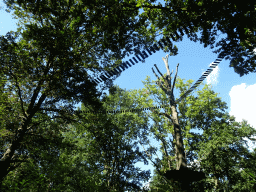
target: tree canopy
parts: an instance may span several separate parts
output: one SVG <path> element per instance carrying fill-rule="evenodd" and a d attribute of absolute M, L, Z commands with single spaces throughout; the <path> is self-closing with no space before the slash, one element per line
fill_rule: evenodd
<path fill-rule="evenodd" d="M 120 6 L 114 6 L 115 10 L 103 9 L 105 3 L 98 1 L 96 5 L 89 3 L 77 1 L 65 1 L 51 2 L 45 1 L 33 3 L 19 1 L 17 2 L 10 2 L 6 4 L 14 9 L 14 13 L 20 20 L 20 26 L 17 32 L 10 32 L 0 38 L 1 71 L 4 75 L 0 85 L 4 87 L 3 97 L 0 99 L 5 99 L 1 109 L 1 114 L 9 114 L 12 112 L 14 118 L 9 118 L 3 117 L 1 129 L 5 134 L 2 143 L 1 160 L 7 163 L 1 174 L 1 180 L 11 171 L 16 168 L 19 164 L 10 161 L 19 161 L 19 155 L 14 158 L 14 154 L 18 151 L 24 154 L 24 159 L 28 158 L 27 151 L 34 147 L 38 138 L 42 137 L 43 142 L 39 145 L 47 146 L 47 138 L 54 142 L 58 136 L 61 140 L 60 132 L 65 124 L 74 120 L 73 112 L 75 104 L 82 102 L 86 105 L 93 106 L 94 109 L 101 108 L 101 103 L 99 98 L 103 91 L 112 85 L 113 80 L 118 76 L 116 75 L 104 82 L 102 90 L 98 91 L 92 77 L 102 70 L 109 70 L 113 65 L 107 61 L 114 61 L 116 66 L 125 55 L 120 52 L 128 46 L 138 47 L 152 41 L 153 37 L 144 34 L 126 35 L 132 33 L 137 29 L 145 25 L 145 21 L 135 19 L 136 12 L 132 12 L 124 10 L 120 12 Z M 110 18 L 113 13 L 122 15 L 118 19 L 115 24 L 120 27 L 113 28 L 111 25 L 104 25 L 108 22 L 113 22 Z M 34 142 L 30 141 L 27 137 L 31 138 L 34 137 Z M 104 56 L 103 63 L 98 62 Z M 14 95 L 15 96 L 6 98 L 6 96 Z M 103 21 L 100 17 L 106 18 Z M 113 4 L 109 4 L 110 8 Z M 133 42 L 130 46 L 129 42 Z"/>
<path fill-rule="evenodd" d="M 113 82 L 120 74 L 107 78 L 98 89 L 94 78 L 120 65 L 124 57 L 131 54 L 136 54 L 152 45 L 160 34 L 162 39 L 174 33 L 177 41 L 182 39 L 184 29 L 190 39 L 204 43 L 205 47 L 214 45 L 217 29 L 228 35 L 216 44 L 221 46 L 215 53 L 224 53 L 226 59 L 230 59 L 230 64 L 240 76 L 255 71 L 255 56 L 252 51 L 255 47 L 255 3 L 247 0 L 242 2 L 232 1 L 172 1 L 168 0 L 163 4 L 154 5 L 155 0 L 101 0 L 89 1 L 71 0 L 55 1 L 5 0 L 8 9 L 14 10 L 14 15 L 20 22 L 17 32 L 9 32 L 0 38 L 0 147 L 1 168 L 0 181 L 7 190 L 23 187 L 26 191 L 28 187 L 60 190 L 68 186 L 71 191 L 90 186 L 97 190 L 104 188 L 111 190 L 138 189 L 141 180 L 146 180 L 149 176 L 148 172 L 141 171 L 132 165 L 139 160 L 145 160 L 145 153 L 136 148 L 137 144 L 149 144 L 147 137 L 151 131 L 163 144 L 163 160 L 156 160 L 155 165 L 159 170 L 159 175 L 168 168 L 176 166 L 171 157 L 174 151 L 168 148 L 164 139 L 168 134 L 172 134 L 171 124 L 157 113 L 151 114 L 155 122 L 161 122 L 148 129 L 146 113 L 115 116 L 79 114 L 75 108 L 75 104 L 83 102 L 82 109 L 97 111 L 118 108 L 140 107 L 153 105 L 153 100 L 149 100 L 148 96 L 138 91 L 128 93 L 112 86 Z M 227 107 L 210 89 L 204 89 L 197 97 L 189 96 L 178 105 L 188 159 L 192 161 L 200 157 L 202 165 L 206 172 L 213 175 L 214 187 L 240 187 L 241 183 L 235 183 L 233 178 L 238 177 L 246 183 L 250 180 L 236 169 L 243 168 L 255 173 L 249 160 L 255 157 L 255 153 L 250 153 L 241 145 L 243 137 L 248 137 L 254 134 L 253 129 L 245 123 L 237 125 L 232 118 L 223 112 Z M 177 87 L 184 93 L 191 81 L 184 83 L 180 79 Z M 202 129 L 204 134 L 199 136 L 188 131 L 194 127 Z M 162 103 L 167 104 L 166 95 L 160 91 L 158 95 Z M 159 91 L 154 86 L 147 84 L 150 94 L 155 94 Z M 176 50 L 175 45 L 165 46 L 165 52 Z M 78 181 L 74 182 L 69 176 L 76 172 Z M 146 154 L 152 154 L 157 150 L 151 146 Z M 135 103 L 126 102 L 124 98 L 134 98 Z M 110 96 L 104 96 L 102 92 L 109 89 Z M 251 189 L 252 185 L 247 183 L 244 190 Z M 88 165 L 84 170 L 82 161 L 87 161 Z M 219 165 L 214 164 L 213 158 L 219 159 Z M 225 152 L 231 155 L 225 159 L 222 154 Z M 203 35 L 199 38 L 196 34 L 199 30 Z M 79 156 L 84 149 L 86 157 Z M 71 153 L 79 155 L 73 158 Z M 86 179 L 83 185 L 80 179 Z M 144 11 L 139 15 L 139 9 Z M 96 154 L 92 159 L 90 154 Z M 230 183 L 225 183 L 226 177 Z M 81 135 L 86 131 L 86 136 Z M 166 114 L 170 114 L 167 108 Z M 137 93 L 142 97 L 138 98 Z"/>

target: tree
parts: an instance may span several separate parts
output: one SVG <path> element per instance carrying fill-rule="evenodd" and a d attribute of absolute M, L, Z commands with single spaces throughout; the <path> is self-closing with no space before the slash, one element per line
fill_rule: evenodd
<path fill-rule="evenodd" d="M 33 159 L 39 162 L 35 149 L 47 148 L 48 143 L 54 143 L 63 139 L 60 133 L 64 129 L 66 124 L 73 121 L 74 104 L 81 102 L 91 105 L 96 109 L 102 105 L 99 99 L 101 92 L 111 86 L 113 81 L 117 76 L 112 77 L 106 80 L 101 91 L 97 91 L 96 86 L 89 74 L 89 70 L 95 75 L 100 72 L 107 71 L 120 64 L 120 59 L 124 57 L 122 50 L 139 50 L 141 44 L 145 46 L 155 39 L 149 34 L 130 34 L 145 24 L 145 19 L 134 19 L 138 12 L 133 12 L 114 1 L 105 2 L 95 1 L 95 4 L 77 1 L 39 2 L 35 4 L 27 1 L 6 1 L 9 8 L 14 9 L 16 17 L 20 18 L 18 32 L 11 32 L 0 38 L 1 71 L 7 83 L 3 84 L 7 95 L 15 94 L 3 105 L 11 103 L 11 109 L 14 118 L 8 118 L 1 116 L 4 120 L 1 119 L 1 133 L 5 134 L 3 138 L 1 156 L 2 168 L 0 182 L 12 171 L 20 165 L 17 161 L 28 159 L 33 154 Z M 10 108 L 2 108 L 3 114 L 10 114 Z M 97 63 L 103 54 L 105 58 L 102 64 Z M 109 22 L 114 22 L 115 29 Z M 109 60 L 115 62 L 113 63 L 107 64 Z M 61 149 L 60 141 L 57 149 Z M 42 140 L 38 144 L 38 137 Z M 20 154 L 24 154 L 20 160 Z"/>
<path fill-rule="evenodd" d="M 250 163 L 254 163 L 254 154 L 249 152 L 243 144 L 245 144 L 244 138 L 251 140 L 256 133 L 255 129 L 245 122 L 239 123 L 225 111 L 227 108 L 226 103 L 222 102 L 220 98 L 211 90 L 209 86 L 205 85 L 202 89 L 197 91 L 194 95 L 190 95 L 183 99 L 178 105 L 178 116 L 182 135 L 184 139 L 185 156 L 188 163 L 192 170 L 202 171 L 207 175 L 207 179 L 200 181 L 204 183 L 204 190 L 211 191 L 214 189 L 222 190 L 227 189 L 231 191 L 237 189 L 245 191 L 252 190 L 254 186 L 250 181 L 250 177 L 238 169 L 245 169 L 249 172 L 255 173 L 254 167 Z M 157 86 L 147 77 L 144 83 L 145 87 L 139 91 L 138 97 L 135 98 L 142 108 L 154 107 L 153 100 L 159 105 L 166 106 L 163 110 L 151 108 L 148 116 L 155 122 L 153 126 L 150 130 L 153 134 L 155 139 L 161 142 L 160 150 L 162 157 L 155 158 L 157 148 L 153 146 L 144 146 L 148 155 L 148 159 L 152 161 L 155 166 L 155 174 L 151 183 L 151 189 L 158 189 L 158 191 L 171 191 L 178 186 L 172 181 L 168 182 L 163 176 L 166 170 L 175 169 L 177 163 L 175 160 L 175 139 L 173 126 L 168 117 L 172 115 L 169 105 L 169 100 L 166 94 Z M 193 81 L 189 80 L 185 83 L 178 76 L 175 85 L 179 92 L 181 97 L 191 86 Z M 199 191 L 199 182 L 193 182 L 194 191 Z M 193 132 L 194 129 L 202 130 L 203 134 L 197 134 Z M 191 163 L 196 161 L 200 162 L 199 167 Z"/>
<path fill-rule="evenodd" d="M 234 190 L 239 188 L 245 191 L 252 190 L 253 186 L 250 182 L 250 177 L 238 170 L 245 167 L 254 173 L 255 169 L 247 163 L 253 162 L 254 155 L 243 145 L 245 136 L 251 141 L 256 132 L 255 129 L 246 123 L 236 123 L 234 117 L 229 116 L 225 110 L 227 106 L 206 84 L 203 89 L 196 92 L 197 96 L 190 95 L 183 99 L 178 105 L 178 111 L 182 135 L 184 139 L 185 151 L 187 161 L 190 167 L 192 162 L 199 161 L 201 167 L 192 166 L 193 170 L 203 170 L 207 177 L 204 181 L 205 190 L 212 191 L 214 188 L 219 189 L 225 189 Z M 176 165 L 175 158 L 175 152 L 173 131 L 173 126 L 168 119 L 163 117 L 167 115 L 172 115 L 168 103 L 168 98 L 166 94 L 147 77 L 146 82 L 144 82 L 145 88 L 141 91 L 139 95 L 145 97 L 146 101 L 153 99 L 159 105 L 167 105 L 161 113 L 159 109 L 151 110 L 149 117 L 153 119 L 155 123 L 151 130 L 155 138 L 161 142 L 161 148 L 162 158 L 152 159 L 156 168 L 154 179 L 151 184 L 151 189 L 156 189 L 164 191 L 170 190 L 174 187 L 178 187 L 174 184 L 170 185 L 166 180 L 163 180 L 163 173 L 169 169 L 175 169 Z M 182 96 L 191 86 L 193 81 L 191 79 L 185 83 L 178 77 L 175 85 Z M 155 153 L 150 152 L 156 147 L 151 146 L 147 150 L 150 160 Z M 143 107 L 152 107 L 153 105 L 148 102 L 141 103 Z M 202 134 L 193 133 L 193 129 L 203 130 Z M 199 183 L 193 183 L 195 188 Z M 146 90 L 148 94 L 143 94 Z M 234 178 L 239 178 L 240 180 Z"/>
<path fill-rule="evenodd" d="M 147 117 L 141 112 L 140 117 L 137 113 L 101 114 L 85 113 L 90 108 L 83 105 L 81 109 L 83 112 L 78 115 L 79 120 L 75 123 L 67 125 L 70 130 L 62 133 L 66 142 L 75 143 L 76 147 L 75 150 L 61 149 L 59 155 L 55 155 L 51 164 L 41 164 L 41 166 L 35 165 L 36 169 L 27 168 L 27 172 L 30 171 L 31 178 L 27 177 L 27 185 L 31 190 L 33 185 L 36 192 L 39 189 L 46 190 L 85 191 L 135 191 L 140 190 L 141 182 L 149 179 L 150 175 L 150 171 L 142 171 L 134 165 L 137 161 L 147 163 L 145 154 L 139 150 L 137 143 L 138 137 L 143 138 L 144 143 L 149 141 L 144 136 L 147 131 L 148 121 Z M 103 105 L 106 110 L 111 110 L 118 108 L 121 110 L 126 110 L 133 105 L 132 97 L 129 93 L 115 86 L 110 89 L 110 95 L 106 96 L 102 99 Z M 40 185 L 41 176 L 32 172 L 34 171 L 42 173 L 45 185 Z M 17 168 L 16 183 L 23 179 L 17 176 L 22 175 Z M 20 186 L 16 186 L 23 190 L 25 191 L 26 187 Z M 15 182 L 9 179 L 9 183 Z"/>
<path fill-rule="evenodd" d="M 194 21 L 196 27 L 189 32 L 192 36 L 201 26 L 204 30 L 203 42 L 207 41 L 209 34 L 206 29 L 212 28 L 212 23 L 216 22 L 219 28 L 227 24 L 226 21 L 235 21 L 239 18 L 253 18 L 255 10 L 245 11 L 252 4 L 243 2 L 246 6 L 242 6 L 238 3 L 210 2 L 213 12 L 208 8 L 209 4 L 178 1 L 176 8 L 183 4 L 187 10 L 171 14 L 164 8 L 147 7 L 147 12 L 140 15 L 139 19 L 135 18 L 138 14 L 138 8 L 147 6 L 151 6 L 151 1 L 130 1 L 118 2 L 109 0 L 109 1 L 97 1 L 91 3 L 76 1 L 39 1 L 35 4 L 31 1 L 5 1 L 8 7 L 15 10 L 16 17 L 20 18 L 19 27 L 17 33 L 10 33 L 0 38 L 0 55 L 1 61 L 0 72 L 4 74 L 1 85 L 5 90 L 1 94 L 0 104 L 1 118 L 1 161 L 2 165 L 1 182 L 12 171 L 19 167 L 21 162 L 32 159 L 38 163 L 45 156 L 39 157 L 35 151 L 41 149 L 48 150 L 48 142 L 52 147 L 50 152 L 58 154 L 61 147 L 62 136 L 60 132 L 65 130 L 67 124 L 77 120 L 71 111 L 74 110 L 74 104 L 82 101 L 86 105 L 91 106 L 95 109 L 101 109 L 102 104 L 99 100 L 100 92 L 105 89 L 111 87 L 112 83 L 116 76 L 107 79 L 101 91 L 97 92 L 95 84 L 89 72 L 95 75 L 107 71 L 119 65 L 122 59 L 126 54 L 137 53 L 139 49 L 148 47 L 155 39 L 157 32 L 167 26 L 168 31 L 176 31 L 179 26 L 187 27 L 187 21 Z M 224 52 L 230 54 L 230 47 L 238 57 L 243 54 L 252 53 L 252 49 L 255 47 L 252 34 L 255 29 L 254 21 L 249 24 L 242 23 L 238 26 L 231 22 L 229 26 L 223 28 L 232 42 L 228 44 L 222 43 Z M 240 62 L 239 58 L 234 59 L 234 66 L 246 74 L 254 70 L 253 56 L 249 67 L 249 61 L 242 67 L 235 64 Z M 225 15 L 215 13 L 224 4 L 231 5 L 231 10 L 224 9 L 225 14 L 235 13 L 236 16 L 225 19 Z M 187 19 L 176 22 L 169 21 L 182 16 Z M 148 19 L 154 24 L 152 29 L 148 30 L 149 23 Z M 237 32 L 229 32 L 231 28 L 236 28 Z M 102 64 L 97 63 L 104 56 Z M 64 148 L 73 146 L 67 143 Z M 168 33 L 163 30 L 164 37 Z M 53 145 L 57 139 L 58 145 Z M 201 21 L 201 17 L 208 18 Z M 241 40 L 238 45 L 236 39 Z M 245 36 L 243 29 L 247 30 Z M 19 42 L 15 41 L 20 36 Z M 168 2 L 170 7 L 173 3 Z M 164 19 L 166 14 L 168 19 Z M 40 143 L 37 138 L 41 138 Z M 10 118 L 4 115 L 8 114 Z"/>
<path fill-rule="evenodd" d="M 79 125 L 74 126 L 79 134 L 84 134 L 84 136 L 89 142 L 86 146 L 88 155 L 93 160 L 90 160 L 91 166 L 97 164 L 99 168 L 98 169 L 102 174 L 102 180 L 106 189 L 116 191 L 135 191 L 140 190 L 142 181 L 147 181 L 150 176 L 150 171 L 141 171 L 139 167 L 135 167 L 135 163 L 141 161 L 147 164 L 145 154 L 140 151 L 138 145 L 138 137 L 143 138 L 144 142 L 148 142 L 144 135 L 148 128 L 148 119 L 142 112 L 140 116 L 135 113 L 120 113 L 114 114 L 104 113 L 104 111 L 111 111 L 116 109 L 123 110 L 128 110 L 133 104 L 132 95 L 128 92 L 121 89 L 116 85 L 109 90 L 109 96 L 104 96 L 102 100 L 104 108 L 103 113 L 86 113 L 79 117 Z M 91 109 L 82 105 L 81 111 L 88 111 Z"/>
<path fill-rule="evenodd" d="M 191 0 L 183 1 L 165 1 L 164 5 L 159 2 L 158 5 L 153 5 L 157 0 L 129 1 L 124 0 L 120 2 L 112 1 L 99 1 L 87 5 L 86 3 L 76 4 L 80 11 L 84 6 L 95 9 L 95 14 L 89 13 L 93 15 L 88 25 L 99 22 L 99 18 L 102 18 L 98 30 L 90 30 L 98 34 L 97 38 L 93 39 L 91 43 L 96 42 L 100 44 L 97 40 L 102 39 L 104 34 L 104 42 L 108 42 L 112 44 L 112 49 L 116 58 L 120 58 L 124 55 L 134 53 L 130 45 L 131 39 L 135 38 L 135 44 L 139 46 L 134 49 L 136 53 L 141 48 L 149 47 L 158 34 L 162 34 L 163 38 L 171 35 L 175 41 L 182 40 L 185 31 L 190 40 L 203 42 L 205 47 L 210 46 L 212 49 L 217 42 L 216 47 L 221 46 L 214 53 L 224 54 L 226 60 L 230 59 L 230 67 L 233 67 L 235 72 L 242 76 L 251 72 L 255 72 L 255 62 L 256 55 L 254 51 L 255 47 L 255 38 L 256 25 L 255 16 L 256 12 L 254 8 L 256 3 L 248 0 L 241 2 L 223 0 L 221 1 L 206 1 L 201 0 L 196 2 Z M 46 15 L 51 18 L 50 13 L 57 14 L 57 10 L 61 7 L 62 10 L 67 10 L 69 7 L 66 2 L 66 7 L 60 4 L 56 3 L 49 4 L 44 2 L 42 9 L 38 9 L 41 5 L 39 1 L 36 6 L 28 1 L 18 1 L 17 4 L 26 9 L 26 13 L 30 13 L 38 17 L 41 15 Z M 217 30 L 227 35 L 227 38 L 222 38 L 220 41 L 216 42 Z M 78 22 L 83 22 L 83 16 L 79 15 L 79 11 L 76 12 L 74 23 Z M 137 16 L 140 21 L 132 25 L 126 19 L 130 17 L 133 19 Z M 14 1 L 7 0 L 6 3 L 11 10 L 14 6 Z M 102 26 L 109 31 L 103 34 L 97 31 L 102 30 Z M 126 34 L 128 26 L 133 31 L 139 32 Z M 116 44 L 125 49 L 123 53 L 118 50 Z M 138 14 L 139 9 L 143 9 L 143 13 L 139 15 Z M 167 45 L 166 51 L 173 50 L 172 45 L 169 49 Z M 201 30 L 201 38 L 196 33 Z M 114 31 L 120 28 L 120 33 Z M 145 40 L 143 43 L 138 38 Z M 63 22 L 66 17 L 63 14 Z M 20 15 L 25 15 L 18 11 Z M 116 34 L 111 37 L 110 34 Z M 107 59 L 104 63 L 108 63 Z M 118 44 L 122 41 L 124 43 Z"/>
<path fill-rule="evenodd" d="M 152 69 L 154 73 L 157 78 L 157 83 L 158 85 L 165 93 L 168 96 L 171 108 L 172 114 L 172 116 L 170 116 L 166 115 L 174 126 L 175 145 L 176 149 L 176 155 L 177 170 L 180 170 L 181 167 L 186 168 L 187 166 L 184 149 L 180 126 L 177 112 L 175 100 L 173 92 L 177 75 L 179 63 L 176 68 L 176 73 L 172 84 L 171 79 L 172 79 L 171 74 L 174 72 L 170 73 L 168 62 L 168 56 L 167 54 L 166 58 L 162 58 L 165 64 L 167 71 L 167 75 L 163 76 L 163 75 L 159 70 L 155 64 L 155 66 L 161 77 L 164 81 L 162 83 L 160 79 L 156 74 L 153 68 Z"/>

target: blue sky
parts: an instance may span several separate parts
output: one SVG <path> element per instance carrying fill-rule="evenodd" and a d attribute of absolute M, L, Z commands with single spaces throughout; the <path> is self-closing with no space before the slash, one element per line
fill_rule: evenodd
<path fill-rule="evenodd" d="M 250 125 L 256 128 L 256 121 L 254 109 L 256 108 L 256 101 L 254 98 L 256 94 L 256 82 L 255 73 L 251 73 L 242 77 L 235 73 L 233 68 L 229 68 L 229 60 L 222 60 L 218 67 L 214 69 L 212 73 L 204 80 L 204 83 L 212 84 L 214 90 L 222 100 L 226 102 L 228 106 L 228 112 L 236 117 L 236 121 L 240 122 L 244 119 L 247 120 Z M 195 83 L 208 68 L 211 63 L 217 58 L 217 55 L 211 52 L 217 48 L 211 49 L 209 47 L 204 48 L 203 44 L 193 42 L 188 39 L 186 34 L 181 42 L 173 42 L 179 49 L 177 56 L 169 56 L 169 68 L 175 72 L 177 63 L 179 64 L 178 76 L 186 80 L 193 79 Z M 162 73 L 166 73 L 166 69 L 162 57 L 164 57 L 168 54 L 161 51 L 159 51 L 145 59 L 145 63 L 140 62 L 131 67 L 123 72 L 120 77 L 115 80 L 114 84 L 119 85 L 119 87 L 127 90 L 132 89 L 142 89 L 143 85 L 142 81 L 145 81 L 146 76 L 150 76 L 152 80 L 156 80 L 151 68 L 156 64 Z M 16 31 L 17 27 L 16 24 L 16 20 L 12 19 L 11 14 L 4 11 L 4 9 L 0 9 L 0 35 L 4 35 L 11 30 Z M 146 166 L 139 164 L 143 169 L 154 169 L 151 165 Z M 219 35 L 217 41 L 226 36 L 218 32 Z M 0 6 L 5 6 L 1 0 L 0 2 Z M 251 150 L 254 144 L 249 143 Z M 128 56 L 124 61 L 129 60 Z"/>

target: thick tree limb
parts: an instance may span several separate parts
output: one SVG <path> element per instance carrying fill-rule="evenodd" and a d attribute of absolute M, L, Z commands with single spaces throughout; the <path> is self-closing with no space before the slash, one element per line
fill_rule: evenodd
<path fill-rule="evenodd" d="M 45 80 L 45 78 L 41 78 L 43 79 L 40 79 L 38 84 L 35 90 L 34 91 L 33 95 L 31 99 L 31 101 L 28 107 L 28 110 L 27 111 L 29 115 L 33 109 L 34 103 L 35 105 L 36 98 L 37 98 L 40 91 Z M 45 77 L 49 71 L 50 69 L 51 63 L 53 59 L 52 55 L 48 56 L 50 57 L 47 63 L 46 70 L 45 68 L 43 76 Z M 39 102 L 40 100 L 40 99 L 44 97 L 43 101 L 46 97 L 44 94 L 40 97 Z M 39 106 L 40 106 L 42 102 L 41 102 Z"/>
<path fill-rule="evenodd" d="M 19 94 L 21 108 L 24 116 L 27 118 L 27 115 L 24 109 L 24 107 L 23 102 L 24 104 L 22 97 L 20 87 L 16 76 L 11 72 L 10 72 L 13 77 L 14 77 L 16 86 L 18 90 L 18 96 Z"/>
<path fill-rule="evenodd" d="M 156 64 L 153 65 L 156 67 L 156 68 L 159 74 L 164 78 L 163 74 L 161 73 Z"/>

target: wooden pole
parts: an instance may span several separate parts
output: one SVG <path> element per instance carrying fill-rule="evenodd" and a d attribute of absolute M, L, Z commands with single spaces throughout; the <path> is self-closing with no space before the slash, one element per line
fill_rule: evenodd
<path fill-rule="evenodd" d="M 163 79 L 163 83 L 155 72 L 153 68 L 152 69 L 153 72 L 157 78 L 157 83 L 161 89 L 165 92 L 169 99 L 171 108 L 172 115 L 170 116 L 170 120 L 171 120 L 174 126 L 175 145 L 176 149 L 176 170 L 180 170 L 181 166 L 183 168 L 187 168 L 187 164 L 185 156 L 185 152 L 183 143 L 183 139 L 181 133 L 181 129 L 179 123 L 178 117 L 178 113 L 176 107 L 176 105 L 173 92 L 177 75 L 179 63 L 178 63 L 176 68 L 176 72 L 172 85 L 171 78 L 172 80 L 171 74 L 173 73 L 173 69 L 171 73 L 170 72 L 168 64 L 168 55 L 164 58 L 163 56 L 162 58 L 165 64 L 167 71 L 167 75 L 165 76 L 161 73 L 155 64 L 153 65 L 157 68 L 156 69 Z"/>

